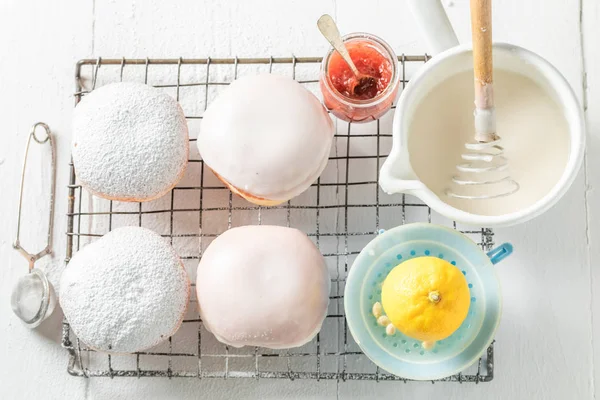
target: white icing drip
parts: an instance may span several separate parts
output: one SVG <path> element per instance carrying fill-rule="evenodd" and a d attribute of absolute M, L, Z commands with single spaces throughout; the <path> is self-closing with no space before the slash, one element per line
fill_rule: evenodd
<path fill-rule="evenodd" d="M 292 79 L 277 75 L 265 74 L 241 78 L 235 81 L 211 103 L 204 115 L 197 143 L 200 154 L 208 165 L 234 187 L 241 188 L 255 196 L 272 200 L 285 201 L 305 191 L 319 176 L 327 164 L 334 131 L 333 123 L 326 111 L 315 96 Z"/>
<path fill-rule="evenodd" d="M 214 240 L 204 253 L 198 267 L 196 287 L 201 317 L 205 326 L 220 342 L 236 347 L 247 346 L 259 346 L 277 349 L 301 346 L 311 340 L 318 332 L 326 315 L 329 300 L 330 278 L 324 259 L 317 248 L 305 234 L 295 229 L 283 227 L 262 225 L 238 227 L 227 231 Z"/>
<path fill-rule="evenodd" d="M 146 85 L 138 83 L 116 83 L 101 87 L 84 97 L 75 110 L 73 122 L 73 137 L 72 152 L 77 178 L 93 193 L 106 198 L 127 201 L 145 201 L 159 197 L 169 191 L 183 175 L 187 164 L 189 141 L 187 124 L 182 110 L 178 103 L 166 93 Z"/>
<path fill-rule="evenodd" d="M 136 352 L 152 347 L 173 334 L 182 322 L 189 298 L 190 283 L 183 265 L 173 249 L 163 238 L 148 229 L 136 227 L 124 227 L 115 230 L 77 252 L 66 267 L 61 278 L 60 303 L 65 315 L 77 337 L 94 349 L 113 352 Z"/>

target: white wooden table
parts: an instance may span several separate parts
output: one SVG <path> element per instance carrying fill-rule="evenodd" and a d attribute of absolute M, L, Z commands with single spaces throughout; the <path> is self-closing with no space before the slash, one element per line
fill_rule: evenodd
<path fill-rule="evenodd" d="M 332 14 L 344 32 L 361 31 L 373 32 L 391 43 L 398 53 L 421 54 L 426 50 L 403 0 L 360 2 L 354 0 L 252 1 L 206 1 L 64 0 L 59 2 L 4 0 L 0 6 L 0 105 L 4 143 L 0 148 L 0 180 L 3 189 L 0 201 L 0 323 L 0 397 L 10 399 L 58 398 L 208 398 L 371 398 L 385 395 L 392 398 L 553 398 L 592 398 L 600 381 L 600 369 L 596 367 L 600 353 L 600 297 L 594 290 L 600 278 L 600 245 L 594 243 L 600 230 L 600 208 L 594 186 L 600 183 L 600 146 L 597 139 L 600 119 L 600 4 L 595 0 L 496 0 L 494 7 L 494 39 L 511 42 L 533 50 L 549 60 L 566 76 L 586 110 L 589 138 L 586 163 L 572 189 L 558 205 L 538 219 L 521 226 L 496 230 L 496 242 L 512 241 L 517 253 L 499 267 L 504 299 L 504 313 L 497 337 L 495 378 L 491 383 L 475 385 L 413 383 L 331 382 L 272 380 L 251 380 L 86 379 L 70 377 L 66 372 L 67 352 L 60 347 L 62 313 L 58 312 L 39 329 L 32 332 L 19 323 L 10 310 L 10 292 L 18 277 L 26 271 L 25 261 L 11 248 L 16 222 L 16 200 L 23 145 L 30 126 L 39 119 L 48 123 L 56 133 L 58 148 L 58 174 L 54 257 L 46 267 L 54 280 L 58 279 L 64 261 L 66 221 L 66 195 L 75 62 L 84 57 L 160 57 L 307 56 L 321 56 L 328 47 L 316 29 L 315 21 L 324 12 Z M 29 227 L 23 233 L 24 244 L 42 243 L 39 221 L 43 219 L 47 184 L 34 161 L 29 183 L 39 181 L 26 192 Z M 469 40 L 468 0 L 444 2 L 461 41 Z"/>

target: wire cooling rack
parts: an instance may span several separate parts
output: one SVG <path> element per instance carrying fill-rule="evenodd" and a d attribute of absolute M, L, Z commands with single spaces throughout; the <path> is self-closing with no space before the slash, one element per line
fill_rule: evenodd
<path fill-rule="evenodd" d="M 168 239 L 180 255 L 193 282 L 198 261 L 209 243 L 222 232 L 234 226 L 252 224 L 275 224 L 295 227 L 307 233 L 323 253 L 333 279 L 328 314 L 321 331 L 313 341 L 297 349 L 277 350 L 249 347 L 238 349 L 221 344 L 203 328 L 197 309 L 194 289 L 187 314 L 179 331 L 165 342 L 148 351 L 125 355 L 109 355 L 91 350 L 76 337 L 65 319 L 62 343 L 69 353 L 68 373 L 85 377 L 139 377 L 258 378 L 361 380 L 406 380 L 379 369 L 362 353 L 349 332 L 344 315 L 343 294 L 347 272 L 363 246 L 382 230 L 410 222 L 427 221 L 454 227 L 469 236 L 486 251 L 493 246 L 493 233 L 490 229 L 466 230 L 436 214 L 416 198 L 406 195 L 387 196 L 378 187 L 379 169 L 391 146 L 392 111 L 377 121 L 365 124 L 350 124 L 336 120 L 336 134 L 328 165 L 321 177 L 309 190 L 286 204 L 274 207 L 255 206 L 234 195 L 221 184 L 204 164 L 192 143 L 188 169 L 182 181 L 168 195 L 149 203 L 122 203 L 94 197 L 79 185 L 71 162 L 68 204 L 67 260 L 83 246 L 119 226 L 136 225 L 152 229 Z M 287 58 L 181 59 L 88 59 L 77 62 L 75 103 L 95 88 L 112 82 L 125 81 L 144 82 L 166 91 L 181 103 L 190 128 L 190 141 L 195 143 L 203 110 L 233 80 L 243 75 L 270 72 L 291 76 L 319 97 L 318 80 L 321 58 Z M 493 343 L 480 360 L 466 371 L 442 380 L 457 382 L 487 382 L 493 379 Z M 399 56 L 402 88 L 428 56 Z"/>

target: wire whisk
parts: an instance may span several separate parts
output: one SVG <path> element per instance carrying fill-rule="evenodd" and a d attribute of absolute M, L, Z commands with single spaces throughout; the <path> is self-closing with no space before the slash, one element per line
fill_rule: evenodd
<path fill-rule="evenodd" d="M 463 199 L 476 200 L 492 199 L 511 195 L 519 190 L 520 186 L 509 174 L 508 167 L 508 161 L 504 154 L 504 148 L 501 144 L 501 140 L 496 131 L 496 120 L 493 87 L 492 31 L 491 0 L 471 0 L 471 18 L 473 45 L 473 55 L 475 86 L 475 142 L 465 144 L 467 152 L 460 157 L 466 162 L 457 165 L 457 170 L 461 173 L 451 179 L 455 187 L 461 189 L 460 193 L 447 188 L 446 194 L 451 197 Z"/>
<path fill-rule="evenodd" d="M 508 174 L 508 160 L 503 154 L 505 148 L 501 146 L 502 140 L 499 138 L 490 142 L 478 142 L 466 143 L 465 148 L 470 151 L 460 156 L 466 162 L 456 165 L 457 170 L 463 174 L 454 176 L 451 181 L 459 187 L 476 187 L 485 189 L 485 192 L 478 194 L 460 194 L 450 190 L 446 191 L 447 195 L 452 197 L 466 199 L 489 199 L 507 196 L 516 192 L 520 189 L 520 185 Z M 487 173 L 488 179 L 469 178 L 464 176 L 475 176 L 482 173 Z M 494 190 L 492 185 L 498 186 L 503 185 L 503 189 L 498 190 Z M 489 192 L 484 186 L 488 186 L 492 188 Z"/>

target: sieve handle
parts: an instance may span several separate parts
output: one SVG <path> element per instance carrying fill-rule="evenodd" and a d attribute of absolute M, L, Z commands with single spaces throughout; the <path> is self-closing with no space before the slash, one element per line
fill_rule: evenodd
<path fill-rule="evenodd" d="M 507 257 L 512 254 L 513 250 L 513 245 L 509 243 L 505 243 L 488 252 L 487 255 L 490 259 L 490 260 L 494 265 L 505 259 Z"/>
<path fill-rule="evenodd" d="M 42 122 L 38 122 L 32 126 L 26 145 L 22 171 L 18 202 L 17 223 L 16 237 L 13 243 L 13 248 L 20 252 L 29 262 L 29 273 L 33 270 L 35 262 L 42 257 L 52 253 L 52 238 L 54 207 L 54 203 L 56 180 L 56 164 L 55 166 L 56 153 L 54 141 L 52 134 L 48 125 Z M 45 247 L 40 251 L 36 253 L 31 253 L 23 248 L 20 242 L 21 221 L 24 186 L 28 158 L 29 148 L 32 140 L 41 145 L 48 143 L 51 153 L 50 167 L 51 177 L 48 209 L 49 209 L 48 229 Z M 39 126 L 46 132 L 40 137 L 37 132 Z"/>

